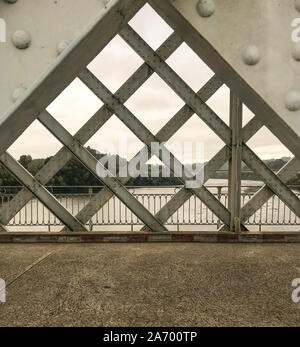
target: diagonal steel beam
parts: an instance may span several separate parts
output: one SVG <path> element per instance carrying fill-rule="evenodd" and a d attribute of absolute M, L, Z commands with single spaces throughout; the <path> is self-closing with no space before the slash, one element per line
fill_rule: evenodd
<path fill-rule="evenodd" d="M 255 193 L 251 200 L 248 201 L 243 207 L 241 211 L 241 221 L 245 223 L 250 217 L 254 215 L 254 213 L 262 207 L 275 193 L 265 184 L 257 193 Z M 278 172 L 277 177 L 284 183 L 286 183 L 295 176 L 296 172 L 300 170 L 300 162 L 297 158 L 293 158 Z"/>
<path fill-rule="evenodd" d="M 161 210 L 157 212 L 156 216 L 161 222 L 165 224 L 172 215 L 187 201 L 192 197 L 193 193 L 184 187 L 167 203 L 163 206 Z M 228 146 L 224 146 L 204 167 L 204 184 L 214 175 L 216 171 L 222 167 L 231 157 L 231 150 Z M 255 133 L 261 129 L 263 125 L 261 121 L 256 117 L 254 117 L 246 124 L 242 130 L 242 137 L 244 142 L 248 142 L 255 134 Z M 243 230 L 245 228 L 242 226 Z M 226 226 L 226 230 L 228 229 Z"/>
<path fill-rule="evenodd" d="M 0 233 L 3 232 L 8 232 L 8 230 L 5 226 L 1 225 L 0 226 Z"/>
<path fill-rule="evenodd" d="M 76 140 L 72 136 L 67 130 L 46 111 L 45 111 L 39 115 L 38 119 L 77 159 L 97 178 L 113 193 L 152 231 L 162 232 L 167 230 L 126 188 L 114 177 L 112 175 L 93 155 Z M 100 177 L 97 172 L 97 166 L 102 166 L 102 170 L 106 173 L 106 177 Z"/>
<path fill-rule="evenodd" d="M 271 171 L 260 159 L 247 145 L 243 144 L 243 148 L 242 155 L 243 160 L 250 169 L 258 175 L 281 200 L 300 218 L 300 201 L 296 195 L 286 186 L 276 174 Z"/>
<path fill-rule="evenodd" d="M 172 197 L 170 201 L 166 203 L 156 215 L 155 215 L 158 220 L 165 224 L 172 215 L 187 201 L 193 196 L 193 192 L 187 188 L 183 187 Z M 210 179 L 212 174 L 214 173 L 228 161 L 231 155 L 230 149 L 226 146 L 216 154 L 204 167 L 204 174 L 205 172 L 204 180 L 205 184 L 209 178 Z M 144 227 L 140 230 L 145 231 Z M 229 228 L 229 225 L 226 226 Z"/>
<path fill-rule="evenodd" d="M 162 128 L 156 135 L 160 142 L 167 142 L 188 120 L 192 117 L 194 113 L 189 106 L 185 105 L 162 127 Z M 84 223 L 87 223 L 109 200 L 113 195 L 108 189 L 104 188 L 92 198 L 86 206 L 78 213 L 77 218 Z M 213 76 L 198 92 L 199 97 L 205 102 L 220 88 L 223 84 L 217 76 Z M 126 177 L 124 178 L 120 178 L 121 183 L 124 185 L 132 178 L 130 177 Z M 143 150 L 149 150 L 146 146 Z M 132 162 L 136 156 L 131 160 Z M 206 169 L 205 174 L 208 173 Z"/>
<path fill-rule="evenodd" d="M 153 75 L 154 71 L 144 62 L 133 74 L 118 90 L 115 95 L 121 102 L 125 103 L 142 85 L 147 79 Z M 111 117 L 113 114 L 104 104 L 88 121 L 75 135 L 75 137 L 81 144 L 85 144 Z M 67 148 L 63 147 L 56 155 L 52 157 L 48 163 L 37 173 L 36 178 L 44 185 L 48 183 L 56 174 L 60 170 L 71 160 L 73 156 Z M 22 189 L 10 202 L 5 204 L 0 211 L 0 220 L 3 225 L 7 225 L 12 218 L 29 202 L 33 195 L 28 190 Z M 183 42 L 175 32 L 158 48 L 157 52 L 163 59 L 167 59 Z M 207 86 L 208 89 L 213 88 L 213 84 Z"/>
<path fill-rule="evenodd" d="M 165 61 L 161 59 L 149 45 L 128 25 L 127 25 L 121 30 L 120 35 L 136 52 L 150 66 L 174 91 L 184 101 L 227 145 L 231 146 L 231 130 L 222 119 L 220 119 L 216 113 L 204 102 L 200 99 L 198 95 L 175 73 Z"/>
<path fill-rule="evenodd" d="M 197 111 L 198 106 L 195 100 L 193 101 L 198 96 L 191 97 L 192 92 L 189 87 L 182 81 L 180 79 L 168 65 L 159 58 L 156 54 L 128 24 L 121 32 L 121 36 L 160 76 L 160 77 L 164 79 L 182 99 L 194 109 L 197 114 L 203 119 L 203 115 L 201 116 L 201 112 Z M 244 151 L 243 158 L 249 162 L 249 167 L 252 163 L 252 167 L 257 169 L 257 165 L 262 170 L 259 175 L 272 180 L 267 183 L 272 184 L 272 188 L 281 199 L 298 215 L 300 214 L 300 202 L 298 198 L 269 170 L 267 168 L 254 154 L 247 146 L 244 146 Z M 223 136 L 223 131 L 217 126 L 211 128 L 222 138 L 223 138 L 225 143 L 228 144 Z M 206 109 L 207 115 L 212 116 L 209 109 Z M 211 120 L 209 117 L 206 122 L 209 126 Z M 217 119 L 214 117 L 214 123 L 217 124 Z"/>
<path fill-rule="evenodd" d="M 120 30 L 137 12 L 145 3 L 145 0 L 111 0 L 107 4 L 96 16 L 94 23 L 87 28 L 64 52 L 61 56 L 56 59 L 49 67 L 45 74 L 31 86 L 21 99 L 1 118 L 0 125 L 0 155 L 4 153 L 37 117 L 74 79 L 82 69 L 90 63 L 102 50 L 107 44 Z"/>
<path fill-rule="evenodd" d="M 163 142 L 168 141 L 177 131 L 194 113 L 188 105 L 185 105 L 155 136 Z M 108 201 L 112 196 L 111 192 L 104 188 L 99 193 L 92 197 L 91 201 L 78 213 L 77 218 L 85 223 L 93 217 Z M 178 210 L 182 204 L 190 198 L 194 194 L 184 188 L 162 209 L 156 216 L 164 223 Z M 204 182 L 205 182 L 212 177 L 215 172 L 229 160 L 230 156 L 230 148 L 226 146 L 205 166 L 204 175 L 205 173 Z M 215 75 L 198 93 L 198 94 L 205 103 L 217 90 L 223 84 Z M 242 130 L 242 135 L 245 142 L 247 142 L 256 132 L 260 130 L 263 125 L 259 118 L 253 117 Z M 128 183 L 129 178 L 121 179 L 122 184 Z"/>
<path fill-rule="evenodd" d="M 82 82 L 86 84 L 91 91 L 102 100 L 131 131 L 151 150 L 152 143 L 160 143 L 158 139 L 110 92 L 88 69 L 85 69 L 79 76 Z M 203 186 L 200 188 L 190 188 L 199 198 L 208 207 L 228 226 L 230 222 L 230 213 L 220 201 L 210 192 Z M 161 150 L 158 157 L 171 171 L 175 173 L 177 168 L 181 168 L 181 172 L 185 171 L 183 175 L 179 179 L 185 184 L 193 176 L 188 174 L 186 168 L 184 171 L 182 165 L 164 145 L 161 145 Z M 170 162 L 164 159 L 171 158 Z M 202 104 L 204 102 L 199 98 Z"/>
<path fill-rule="evenodd" d="M 180 79 L 165 62 L 161 61 L 157 55 L 153 51 L 134 31 L 134 30 L 127 25 L 121 32 L 122 38 L 144 59 L 173 89 L 184 101 L 188 103 L 191 108 L 203 119 L 203 116 L 199 110 L 195 101 L 193 102 L 193 98 L 189 100 L 189 98 L 193 93 L 187 85 L 182 81 Z M 211 119 L 207 117 L 206 122 L 224 141 L 228 145 L 222 133 L 222 130 L 217 127 L 211 126 Z M 217 124 L 217 116 L 215 115 L 213 123 Z M 207 115 L 211 115 L 210 110 L 206 108 Z M 293 204 L 295 209 L 296 207 L 295 202 L 294 200 Z"/>
<path fill-rule="evenodd" d="M 250 217 L 256 213 L 256 211 L 260 209 L 275 193 L 267 186 L 269 185 L 264 185 L 243 207 L 241 210 L 241 221 L 245 223 Z M 296 172 L 300 170 L 300 161 L 294 157 L 278 172 L 277 176 L 282 182 L 286 184 L 291 179 L 295 176 Z"/>
<path fill-rule="evenodd" d="M 184 40 L 193 50 L 226 84 L 248 107 L 269 129 L 300 161 L 300 153 L 299 149 L 300 143 L 299 137 L 293 129 L 287 125 L 285 121 L 277 114 L 271 106 L 267 104 L 257 92 L 252 88 L 249 85 L 217 51 L 194 27 L 175 7 L 171 1 L 151 0 L 148 2 L 166 22 L 171 26 L 173 30 L 179 33 Z"/>
<path fill-rule="evenodd" d="M 80 223 L 78 219 L 71 214 L 43 185 L 39 182 L 21 165 L 11 156 L 7 153 L 4 153 L 0 158 L 0 164 L 4 167 L 26 187 L 35 196 L 71 231 L 87 231 L 83 224 Z"/>

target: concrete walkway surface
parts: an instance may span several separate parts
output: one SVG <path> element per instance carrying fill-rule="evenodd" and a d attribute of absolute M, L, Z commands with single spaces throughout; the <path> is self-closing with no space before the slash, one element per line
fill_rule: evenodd
<path fill-rule="evenodd" d="M 6 303 L 0 303 L 0 326 L 300 326 L 300 303 L 293 303 L 291 296 L 293 291 L 292 282 L 295 278 L 300 278 L 300 244 L 219 244 L 175 243 L 152 244 L 0 244 L 0 277 L 6 281 Z"/>

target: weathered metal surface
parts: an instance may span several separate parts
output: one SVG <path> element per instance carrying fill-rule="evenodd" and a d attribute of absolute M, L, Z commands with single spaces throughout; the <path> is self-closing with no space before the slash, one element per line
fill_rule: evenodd
<path fill-rule="evenodd" d="M 198 7 L 206 6 L 208 1 L 196 0 L 177 0 L 167 1 L 153 0 L 149 1 L 159 13 L 182 37 L 187 43 L 203 60 L 251 110 L 282 142 L 294 155 L 300 158 L 300 100 L 299 82 L 300 78 L 300 64 L 298 60 L 294 59 L 293 54 L 295 44 L 292 40 L 292 22 L 299 14 L 294 5 L 294 1 L 270 0 L 227 0 L 209 0 L 214 9 L 203 10 L 206 14 L 201 13 Z"/>
<path fill-rule="evenodd" d="M 231 158 L 229 161 L 228 185 L 229 197 L 229 208 L 231 215 L 230 231 L 239 232 L 241 227 L 240 224 L 241 192 L 241 175 L 242 153 L 242 136 L 241 132 L 242 128 L 243 106 L 241 101 L 235 94 L 231 92 L 230 95 L 230 124 L 232 131 L 232 146 L 231 144 L 232 152 Z"/>
<path fill-rule="evenodd" d="M 74 41 L 78 40 L 78 36 L 85 32 L 89 26 L 93 24 L 100 15 L 106 14 L 116 1 L 106 0 L 91 0 L 87 1 L 77 0 L 51 1 L 43 1 L 27 0 L 9 4 L 1 0 L 0 5 L 1 18 L 5 20 L 6 26 L 6 43 L 1 45 L 1 78 L 2 82 L 0 86 L 1 98 L 0 115 L 3 115 L 22 94 L 25 91 L 46 72 L 49 67 Z M 108 33 L 110 28 L 105 28 Z"/>
<path fill-rule="evenodd" d="M 168 141 L 193 115 L 193 111 L 186 105 L 181 109 L 175 115 L 156 135 L 156 137 L 159 141 L 164 142 Z M 83 222 L 87 222 L 99 209 L 103 207 L 112 196 L 110 191 L 104 189 L 96 195 L 80 212 L 77 217 Z M 215 75 L 204 85 L 198 93 L 202 100 L 206 101 L 221 87 L 222 83 Z M 125 178 L 121 178 L 121 182 L 125 184 L 129 181 L 130 177 Z M 205 174 L 207 171 L 205 169 Z"/>
<path fill-rule="evenodd" d="M 168 64 L 159 57 L 154 51 L 128 24 L 120 33 L 120 35 L 152 68 L 174 91 L 181 98 L 226 144 L 230 145 L 231 141 L 231 133 L 230 129 L 222 119 L 216 115 L 214 111 L 204 102 L 201 99 L 183 80 L 175 71 L 170 68 Z"/>
<path fill-rule="evenodd" d="M 1 13 L 5 9 L 4 19 L 18 26 L 25 25 L 29 31 L 31 24 L 35 32 L 31 34 L 39 35 L 36 41 L 32 40 L 32 45 L 24 51 L 17 50 L 11 43 L 7 42 L 7 52 L 0 53 L 8 60 L 4 64 L 1 60 L 1 70 L 5 71 L 6 80 L 1 83 L 1 95 L 3 90 L 3 109 L 0 113 L 0 153 L 2 154 L 23 132 L 36 118 L 38 114 L 46 108 L 96 56 L 141 7 L 145 2 L 141 0 L 110 0 L 104 8 L 102 1 L 91 0 L 88 5 L 86 1 L 77 0 L 76 2 L 69 0 L 57 3 L 53 2 L 39 2 L 28 0 L 9 5 L 1 2 Z M 67 30 L 69 20 L 75 23 L 71 27 L 73 41 L 60 56 L 50 62 L 48 56 L 55 57 L 55 46 L 49 44 L 52 53 L 46 54 L 46 58 L 42 58 L 43 48 L 47 46 L 47 42 L 52 36 L 56 46 L 58 40 L 64 40 L 69 31 L 59 32 L 53 36 L 56 27 L 61 30 Z M 25 79 L 28 73 L 26 84 L 27 90 L 13 105 L 9 100 L 18 83 L 22 83 L 19 76 Z M 52 23 L 49 29 L 49 16 L 53 17 Z M 41 27 L 38 31 L 36 27 L 37 20 Z M 12 83 L 10 80 L 14 75 L 14 71 L 16 76 Z M 18 12 L 19 20 L 14 19 L 16 14 Z M 76 23 L 77 19 L 80 24 L 78 28 Z M 31 50 L 37 54 L 30 55 Z M 62 5 L 63 11 L 59 10 Z M 38 64 L 41 59 L 42 65 Z M 8 129 L 15 129 L 9 132 Z M 11 89 L 7 91 L 2 89 Z M 84 11 L 87 6 L 88 10 Z"/>
<path fill-rule="evenodd" d="M 106 105 L 111 108 L 118 117 L 150 150 L 152 143 L 161 143 L 161 141 L 155 136 L 130 112 L 128 108 L 121 103 L 90 71 L 86 69 L 79 76 L 82 82 L 86 84 Z M 226 225 L 230 225 L 230 215 L 228 210 L 203 186 L 200 188 L 189 188 L 192 192 L 202 200 Z M 182 165 L 172 153 L 167 149 L 165 145 L 161 145 L 161 150 L 158 157 L 173 173 L 177 173 L 175 167 L 181 169 L 182 177 L 177 177 L 185 185 L 192 175 L 188 175 L 186 168 L 183 171 Z M 197 99 L 203 104 L 205 103 L 195 94 Z"/>
<path fill-rule="evenodd" d="M 185 188 L 182 188 L 170 201 L 166 203 L 166 205 L 155 215 L 162 223 L 166 223 L 169 218 L 189 199 L 190 199 L 193 193 L 192 191 Z M 230 153 L 229 149 L 226 145 L 222 150 L 217 153 L 204 167 L 205 174 L 204 179 L 204 185 L 212 175 L 226 163 L 230 157 Z M 228 230 L 229 223 L 227 227 Z"/>
<path fill-rule="evenodd" d="M 74 138 L 77 139 L 83 146 L 112 116 L 113 114 L 104 104 L 85 124 L 75 135 Z M 120 88 L 115 95 L 121 102 L 126 102 L 153 73 L 153 71 L 148 65 L 144 63 Z M 56 173 L 72 158 L 72 154 L 64 147 L 37 173 L 36 178 L 43 184 L 47 184 Z M 11 203 L 3 206 L 0 212 L 0 222 L 3 224 L 7 224 L 13 217 L 30 199 L 32 195 L 26 190 L 24 189 L 19 192 Z M 161 46 L 157 51 L 160 56 L 165 59 L 169 57 L 180 45 L 182 41 L 178 35 L 174 32 Z M 94 201 L 93 206 L 88 206 L 82 211 L 78 217 L 81 220 L 85 222 L 91 218 L 101 207 L 103 205 L 99 205 Z M 109 190 L 110 197 L 112 196 Z M 87 211 L 87 217 L 85 211 Z"/>
<path fill-rule="evenodd" d="M 150 230 L 159 232 L 167 230 L 139 201 L 135 199 L 131 193 L 120 183 L 118 179 L 114 177 L 110 177 L 111 175 L 107 169 L 102 164 L 102 170 L 107 173 L 107 177 L 99 177 L 97 170 L 97 164 L 100 165 L 95 157 L 77 141 L 73 139 L 72 135 L 67 132 L 67 130 L 62 127 L 59 122 L 54 119 L 47 111 L 45 111 L 39 115 L 39 121 L 79 160 L 85 167 L 109 189 L 142 221 L 145 223 Z"/>
<path fill-rule="evenodd" d="M 273 189 L 272 191 L 267 184 L 259 190 L 254 196 L 241 210 L 241 220 L 244 222 L 249 218 L 274 195 Z M 300 170 L 300 163 L 297 158 L 293 158 L 278 172 L 277 176 L 283 184 L 289 183 L 287 182 L 294 177 L 296 172 Z"/>
<path fill-rule="evenodd" d="M 192 193 L 186 189 L 183 188 L 156 214 L 157 218 L 161 221 L 165 223 L 178 209 L 184 203 L 191 197 Z M 216 171 L 222 167 L 231 157 L 231 151 L 228 146 L 224 146 L 204 167 L 204 184 L 214 175 Z M 262 124 L 256 116 L 249 121 L 241 131 L 242 135 L 242 139 L 245 143 L 249 141 L 261 128 Z M 244 222 L 257 210 L 262 207 L 255 203 L 252 207 L 252 214 L 246 218 L 241 221 Z M 293 169 L 290 173 L 291 177 L 296 174 Z M 222 227 L 222 232 L 228 228 L 226 227 Z M 257 205 L 257 209 L 255 209 L 254 205 Z"/>
<path fill-rule="evenodd" d="M 74 22 L 71 28 L 73 41 L 59 57 L 47 54 L 48 50 L 46 48 L 43 58 L 37 59 L 43 52 L 42 46 L 38 46 L 31 51 L 21 51 L 7 43 L 1 51 L 6 59 L 11 56 L 15 56 L 1 65 L 7 79 L 6 83 L 1 83 L 1 93 L 3 87 L 3 109 L 0 113 L 0 132 L 1 136 L 0 147 L 0 152 L 3 153 L 47 106 L 103 48 L 118 31 L 138 10 L 143 5 L 143 1 L 105 1 L 105 6 L 97 0 L 87 6 L 85 1 L 77 0 L 76 4 L 72 1 L 64 2 L 64 10 L 59 9 L 61 3 L 52 11 L 58 28 L 62 30 L 66 24 L 66 18 Z M 49 34 L 48 19 L 49 11 L 42 11 L 42 6 L 54 6 L 50 3 L 41 3 L 30 12 L 29 8 L 37 4 L 32 1 L 14 4 L 14 11 L 5 4 L 1 3 L 6 21 L 11 23 L 10 16 L 17 13 L 23 18 L 18 22 L 14 19 L 14 24 L 28 23 L 35 24 L 37 19 L 43 22 L 38 35 L 43 35 L 43 39 L 46 45 Z M 20 68 L 24 69 L 23 74 L 28 72 L 27 91 L 9 108 L 10 86 L 15 83 L 13 73 Z M 4 211 L 4 222 L 7 222 L 17 209 Z M 24 192 L 18 201 L 20 205 L 29 199 L 30 194 Z M 64 13 L 69 12 L 76 16 L 81 17 L 77 24 L 75 18 Z M 85 16 L 81 16 L 82 8 L 89 7 Z M 37 10 L 41 11 L 40 16 L 32 16 Z M 58 16 L 63 22 L 57 25 Z M 10 65 L 15 63 L 19 65 L 21 61 L 21 67 Z M 23 6 L 29 6 L 26 12 Z M 50 173 L 55 169 L 54 164 Z M 60 35 L 52 38 L 56 40 Z M 7 131 L 7 129 L 14 129 L 14 131 Z M 87 21 L 89 15 L 93 16 Z M 78 30 L 81 25 L 83 30 Z M 49 47 L 52 47 L 49 40 Z M 67 28 L 63 29 L 68 32 Z M 46 20 L 43 16 L 47 16 Z"/>
<path fill-rule="evenodd" d="M 287 204 L 296 215 L 300 218 L 300 201 L 298 197 L 281 181 L 279 177 L 268 168 L 248 146 L 244 144 L 242 151 L 242 159 L 250 169 L 252 169 L 255 174 L 263 179 L 263 180 L 282 201 Z"/>
<path fill-rule="evenodd" d="M 6 153 L 1 156 L 0 161 L 1 165 L 3 166 L 12 174 L 34 195 L 45 205 L 49 208 L 49 209 L 57 218 L 63 222 L 70 231 L 87 231 L 83 224 L 82 224 L 66 209 L 60 204 L 54 196 L 50 194 L 48 190 L 43 186 L 27 171 L 12 157 L 7 153 Z"/>
<path fill-rule="evenodd" d="M 290 2 L 259 0 L 231 1 L 211 0 L 150 0 L 153 6 L 176 31 L 156 52 L 126 23 L 141 8 L 145 0 L 91 0 L 88 4 L 81 0 L 58 2 L 42 2 L 38 4 L 32 0 L 24 2 L 0 3 L 1 15 L 7 22 L 9 41 L 1 47 L 3 55 L 1 66 L 4 72 L 0 87 L 1 96 L 0 115 L 0 153 L 3 165 L 22 182 L 25 187 L 9 204 L 4 205 L 0 212 L 0 222 L 6 226 L 11 218 L 35 196 L 51 210 L 65 225 L 69 230 L 78 231 L 85 230 L 84 225 L 115 195 L 153 231 L 165 231 L 164 223 L 193 195 L 201 200 L 223 223 L 219 231 L 229 229 L 239 231 L 239 217 L 242 230 L 247 230 L 243 224 L 275 193 L 299 218 L 300 212 L 300 199 L 284 184 L 299 170 L 300 98 L 299 82 L 300 72 L 300 49 L 292 41 L 295 37 L 290 35 L 292 18 L 299 13 L 299 9 Z M 206 187 L 182 189 L 154 216 L 124 188 L 129 178 L 101 180 L 107 185 L 74 218 L 43 186 L 74 156 L 96 176 L 96 160 L 83 146 L 114 114 L 146 145 L 141 151 L 148 151 L 152 143 L 167 141 L 196 113 L 226 144 L 205 166 L 204 183 L 229 160 L 230 173 L 229 186 L 229 211 Z M 155 136 L 123 105 L 155 71 L 177 94 L 186 104 Z M 57 121 L 44 111 L 50 102 L 77 76 L 104 102 L 104 106 L 72 137 Z M 85 67 L 103 48 L 117 33 L 146 61 L 114 95 Z M 33 177 L 6 153 L 7 149 L 37 117 L 65 146 Z M 164 62 L 180 45 L 184 40 L 216 74 L 197 94 Z M 296 157 L 275 176 L 245 143 L 264 126 L 265 124 Z M 261 177 L 267 184 L 240 210 L 240 179 L 241 147 L 244 162 Z M 231 112 L 230 127 L 225 124 L 205 102 L 219 89 L 223 82 L 231 89 Z M 78 234 L 69 239 L 78 242 L 87 241 L 144 242 L 150 239 L 146 234 L 115 236 L 90 235 L 83 238 Z M 260 237 L 218 233 L 216 239 L 210 234 L 207 239 L 222 242 L 274 240 L 281 241 L 285 240 L 283 236 L 264 235 Z M 256 115 L 242 130 L 242 102 L 246 104 Z M 170 241 L 205 241 L 205 235 L 172 235 Z M 183 165 L 171 155 L 171 162 L 164 163 L 173 171 Z M 181 179 L 184 184 L 190 175 L 183 175 Z M 45 235 L 39 240 L 52 240 Z M 162 150 L 169 155 L 169 151 L 162 145 Z M 6 231 L 5 227 L 0 227 L 0 231 Z"/>

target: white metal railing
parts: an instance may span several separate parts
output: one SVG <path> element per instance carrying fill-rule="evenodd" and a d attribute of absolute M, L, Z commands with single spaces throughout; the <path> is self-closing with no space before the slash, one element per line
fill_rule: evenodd
<path fill-rule="evenodd" d="M 289 226 L 299 230 L 300 220 L 278 197 L 274 195 L 252 216 L 247 220 L 245 224 L 251 226 L 257 226 L 260 231 L 263 226 Z M 221 223 L 217 218 L 194 194 L 189 200 L 185 202 L 175 214 L 167 221 L 166 225 L 175 227 L 178 231 L 181 226 L 211 226 L 220 227 Z M 131 230 L 136 226 L 140 226 L 143 224 L 117 197 L 113 196 L 105 206 L 98 212 L 93 217 L 87 224 L 90 230 L 94 230 L 95 227 L 116 226 L 130 226 Z M 22 210 L 19 211 L 10 222 L 8 227 L 12 228 L 17 227 L 47 227 L 49 231 L 52 227 L 59 227 L 63 224 L 43 205 L 36 199 L 31 199 Z M 79 211 L 87 205 L 90 200 L 102 187 L 47 187 L 54 194 L 61 204 L 69 210 L 73 215 L 77 215 Z M 182 187 L 128 187 L 134 196 L 153 214 L 157 213 L 178 191 Z M 208 186 L 209 190 L 228 208 L 228 186 Z M 0 204 L 9 203 L 21 187 L 0 187 Z M 243 207 L 253 196 L 260 186 L 242 186 L 241 203 Z M 300 187 L 294 186 L 290 187 L 295 191 L 296 195 L 300 198 Z"/>

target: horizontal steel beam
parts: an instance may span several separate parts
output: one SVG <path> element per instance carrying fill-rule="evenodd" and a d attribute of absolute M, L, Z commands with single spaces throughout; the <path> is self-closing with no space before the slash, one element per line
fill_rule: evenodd
<path fill-rule="evenodd" d="M 35 243 L 146 243 L 173 243 L 177 242 L 214 243 L 300 243 L 300 232 L 279 232 L 273 233 L 269 232 L 264 233 L 260 232 L 251 233 L 209 232 L 189 232 L 183 231 L 181 232 L 155 233 L 136 232 L 124 233 L 99 233 L 95 232 L 83 233 L 55 233 L 57 232 L 45 233 L 38 232 L 30 233 L 14 233 L 12 232 L 0 234 L 0 243 L 26 243 L 30 242 Z"/>

